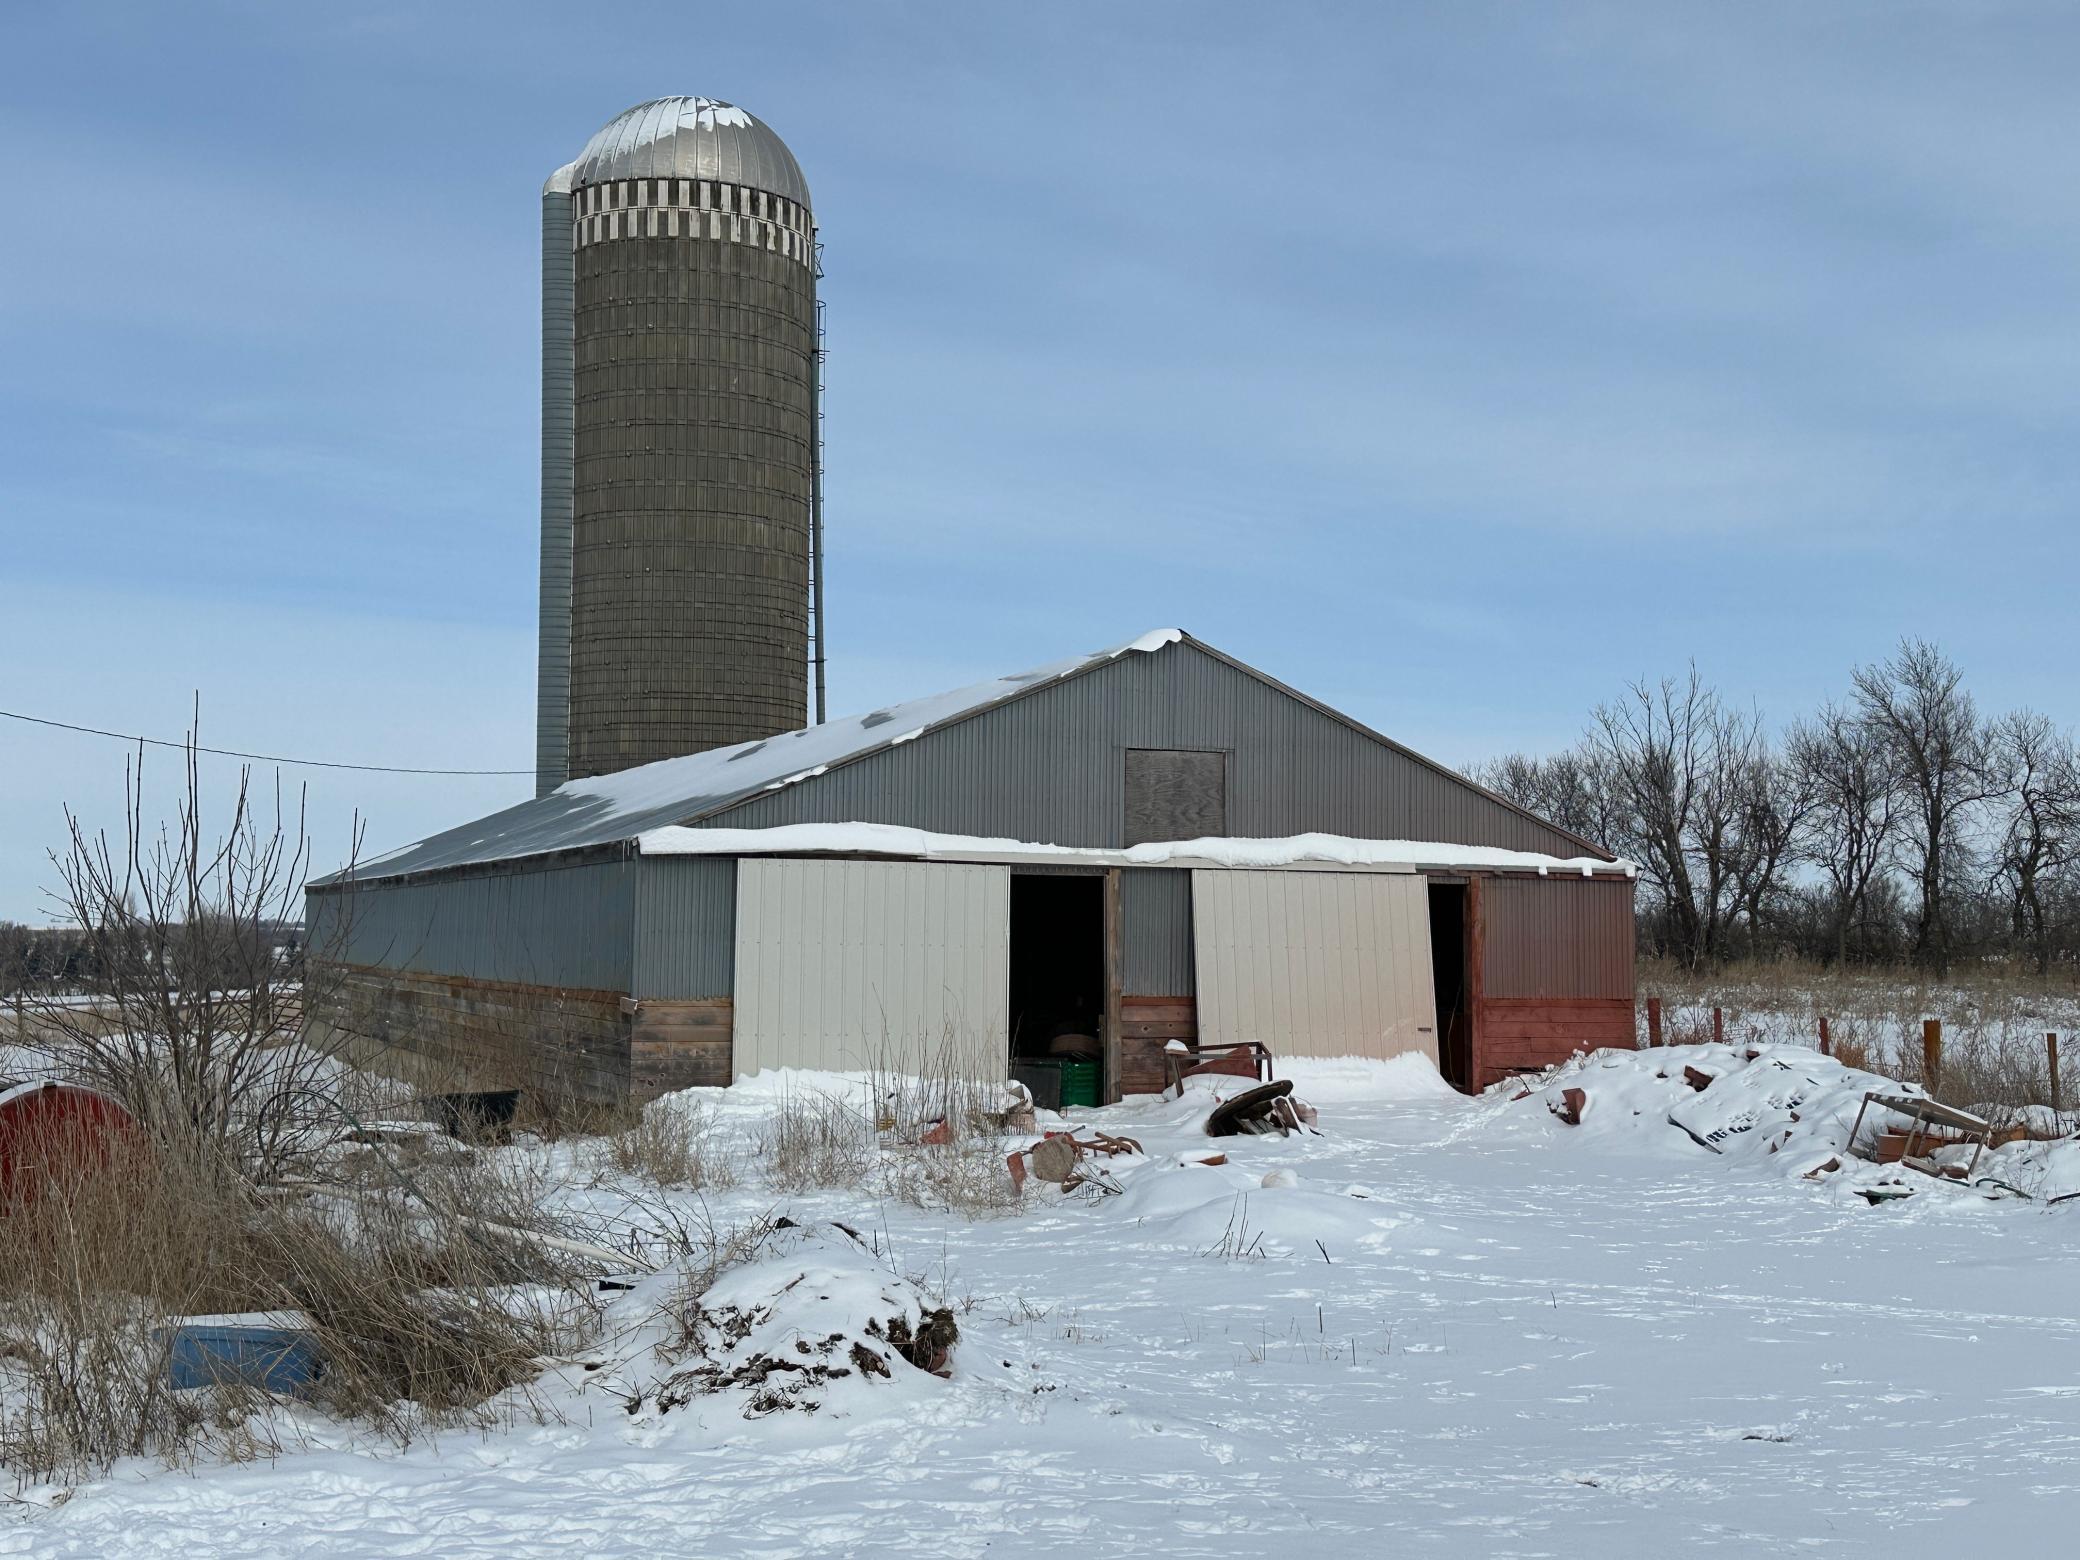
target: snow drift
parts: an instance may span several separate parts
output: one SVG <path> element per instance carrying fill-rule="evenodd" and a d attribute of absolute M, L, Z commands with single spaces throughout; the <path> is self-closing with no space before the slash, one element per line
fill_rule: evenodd
<path fill-rule="evenodd" d="M 788 1225 L 769 1233 L 755 1258 L 724 1273 L 699 1293 L 671 1303 L 672 1331 L 657 1348 L 653 1378 L 630 1395 L 631 1416 L 666 1415 L 700 1398 L 727 1398 L 745 1419 L 785 1411 L 845 1410 L 851 1396 L 878 1383 L 916 1382 L 947 1373 L 959 1330 L 949 1309 L 935 1304 L 914 1282 L 891 1273 L 845 1225 L 810 1228 Z"/>

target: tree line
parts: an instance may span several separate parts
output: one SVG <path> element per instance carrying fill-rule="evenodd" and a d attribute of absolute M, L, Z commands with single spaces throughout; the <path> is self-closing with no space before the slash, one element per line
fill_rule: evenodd
<path fill-rule="evenodd" d="M 1508 754 L 1478 767 L 1474 778 L 1523 806 L 1638 863 L 1640 948 L 1697 969 L 1738 957 L 1793 955 L 1837 965 L 1912 963 L 1942 975 L 1963 958 L 2003 958 L 2044 973 L 2080 962 L 2080 760 L 2071 734 L 2034 710 L 1982 715 L 1955 663 L 1933 644 L 1908 638 L 1890 658 L 1854 669 L 1849 693 L 1773 733 L 1758 711 L 1729 702 L 1691 666 L 1684 675 L 1637 682 L 1595 711 L 1581 740 L 1557 755 Z"/>
<path fill-rule="evenodd" d="M 240 990 L 260 964 L 293 959 L 302 942 L 301 924 L 282 920 L 242 919 L 217 912 L 205 912 L 184 923 L 171 923 L 163 929 L 145 929 L 104 918 L 91 930 L 75 923 L 38 927 L 0 920 L 0 998 L 23 994 L 59 995 L 103 991 L 115 965 L 158 969 L 211 990 Z"/>

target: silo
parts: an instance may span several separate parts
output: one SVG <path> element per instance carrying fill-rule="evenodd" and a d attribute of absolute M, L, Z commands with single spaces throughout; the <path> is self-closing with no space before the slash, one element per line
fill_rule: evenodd
<path fill-rule="evenodd" d="M 703 97 L 665 97 L 631 108 L 606 126 L 544 190 L 543 572 L 538 787 L 790 730 L 805 723 L 810 635 L 811 523 L 817 488 L 817 248 L 808 187 L 791 153 L 773 132 L 740 108 Z"/>

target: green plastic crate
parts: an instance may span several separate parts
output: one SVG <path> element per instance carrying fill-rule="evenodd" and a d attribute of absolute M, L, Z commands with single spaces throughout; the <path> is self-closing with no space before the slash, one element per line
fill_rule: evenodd
<path fill-rule="evenodd" d="M 1061 1083 L 1061 1103 L 1064 1108 L 1075 1106 L 1094 1107 L 1100 1104 L 1100 1064 L 1093 1060 L 1064 1060 L 1059 1064 Z"/>

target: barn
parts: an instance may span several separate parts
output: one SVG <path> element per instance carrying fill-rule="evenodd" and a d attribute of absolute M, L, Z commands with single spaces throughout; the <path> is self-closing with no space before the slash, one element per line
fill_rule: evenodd
<path fill-rule="evenodd" d="M 1073 1030 L 1098 1037 L 1106 1098 L 1160 1088 L 1166 1047 L 1256 1039 L 1280 1055 L 1430 1055 L 1453 1084 L 1471 1090 L 1591 1047 L 1633 1044 L 1633 868 L 1189 634 L 1163 629 L 1108 650 L 848 719 L 565 783 L 548 793 L 310 885 L 313 1025 L 333 1039 L 410 1055 L 452 1088 L 528 1088 L 586 1098 L 640 1097 L 780 1067 L 857 1069 L 909 1056 L 956 1055 L 964 1069 L 1002 1072 Z"/>

